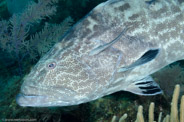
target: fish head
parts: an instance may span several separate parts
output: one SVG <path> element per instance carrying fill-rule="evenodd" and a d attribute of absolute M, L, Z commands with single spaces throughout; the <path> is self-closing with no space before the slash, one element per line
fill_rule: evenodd
<path fill-rule="evenodd" d="M 16 100 L 19 105 L 22 106 L 40 107 L 55 106 L 66 106 L 79 104 L 85 102 L 89 100 L 88 98 L 89 96 L 93 96 L 93 92 L 97 85 L 96 84 L 93 76 L 91 75 L 90 75 L 89 71 L 85 65 L 79 61 L 75 55 L 72 50 L 67 49 L 63 51 L 54 47 L 51 51 L 47 53 L 44 57 L 40 59 L 38 63 L 33 67 L 31 71 L 28 75 L 24 77 L 24 81 L 21 87 L 21 91 L 17 96 Z"/>

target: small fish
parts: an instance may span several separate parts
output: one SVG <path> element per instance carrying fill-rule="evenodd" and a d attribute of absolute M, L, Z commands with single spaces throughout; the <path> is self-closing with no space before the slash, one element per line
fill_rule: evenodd
<path fill-rule="evenodd" d="M 43 107 L 52 106 L 68 106 L 75 105 L 91 101 L 113 93 L 119 91 L 128 91 L 140 95 L 156 95 L 162 93 L 162 91 L 159 86 L 150 75 L 171 63 L 184 58 L 184 35 L 183 31 L 184 27 L 184 4 L 175 0 L 159 0 L 148 2 L 145 0 L 109 0 L 100 4 L 96 7 L 86 16 L 79 22 L 65 35 L 61 41 L 56 44 L 48 53 L 41 58 L 28 75 L 24 77 L 24 81 L 21 87 L 21 90 L 16 99 L 17 103 L 21 106 Z"/>

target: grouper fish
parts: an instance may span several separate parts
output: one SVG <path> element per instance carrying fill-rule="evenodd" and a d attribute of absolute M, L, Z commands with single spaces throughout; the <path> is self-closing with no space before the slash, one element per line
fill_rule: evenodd
<path fill-rule="evenodd" d="M 126 91 L 140 95 L 156 95 L 163 92 L 157 83 L 153 79 L 150 75 L 171 63 L 184 58 L 184 5 L 181 0 L 156 0 L 152 1 L 138 0 L 109 0 L 98 5 L 88 14 L 70 29 L 60 42 L 56 43 L 53 48 L 39 60 L 37 64 L 31 69 L 30 73 L 23 78 L 24 81 L 21 87 L 21 91 L 16 98 L 17 103 L 21 106 L 43 107 L 52 106 L 68 106 L 75 105 L 91 101 L 113 93 L 119 91 Z"/>

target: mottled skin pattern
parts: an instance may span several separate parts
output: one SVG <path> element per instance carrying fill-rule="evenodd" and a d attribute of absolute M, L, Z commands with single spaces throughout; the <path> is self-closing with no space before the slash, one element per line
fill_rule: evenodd
<path fill-rule="evenodd" d="M 133 83 L 138 80 L 147 76 L 157 71 L 163 67 L 173 62 L 184 58 L 184 36 L 183 32 L 184 26 L 183 6 L 181 1 L 173 0 L 158 0 L 149 5 L 143 0 L 110 0 L 99 5 L 94 9 L 71 29 L 67 35 L 58 43 L 43 57 L 40 60 L 31 71 L 24 79 L 24 82 L 21 88 L 21 93 L 17 98 L 17 103 L 22 106 L 66 106 L 78 104 L 94 100 L 103 96 L 122 90 L 129 91 L 135 93 Z M 157 57 L 153 60 L 143 65 L 134 68 L 125 72 L 116 72 L 122 67 L 128 66 L 134 62 L 150 49 L 159 49 L 160 51 Z M 124 29 L 125 31 L 124 35 L 114 44 L 98 54 L 90 56 L 89 53 L 98 46 L 111 41 L 117 37 Z M 53 63 L 54 67 L 48 67 Z"/>

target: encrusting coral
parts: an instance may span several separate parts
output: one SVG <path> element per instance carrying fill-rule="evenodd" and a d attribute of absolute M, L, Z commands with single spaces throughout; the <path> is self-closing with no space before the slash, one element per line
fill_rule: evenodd
<path fill-rule="evenodd" d="M 161 88 L 164 92 L 164 96 L 170 101 L 172 98 L 173 91 L 175 84 L 179 84 L 181 88 L 180 91 L 181 94 L 184 94 L 184 74 L 183 61 L 179 61 L 181 62 L 177 62 L 170 64 L 172 65 L 169 65 L 157 72 L 152 75 L 155 81 L 159 84 Z"/>
<path fill-rule="evenodd" d="M 184 122 L 184 95 L 182 96 L 180 106 L 180 115 L 177 113 L 179 113 L 178 110 L 178 101 L 180 89 L 180 85 L 176 85 L 174 91 L 171 104 L 171 111 L 170 115 L 166 115 L 166 116 L 163 120 L 163 121 L 162 120 L 162 112 L 160 112 L 158 120 L 158 122 L 177 122 Z M 136 122 L 145 122 L 145 120 L 143 114 L 143 106 L 140 105 L 138 108 L 137 117 L 135 121 Z M 153 102 L 150 105 L 149 110 L 149 114 L 148 118 L 149 120 L 147 121 L 152 122 L 157 122 L 154 119 L 154 108 L 155 106 Z M 126 122 L 127 114 L 125 114 L 117 121 L 121 122 Z M 117 117 L 115 116 L 114 115 L 111 122 L 116 122 L 117 120 Z"/>

